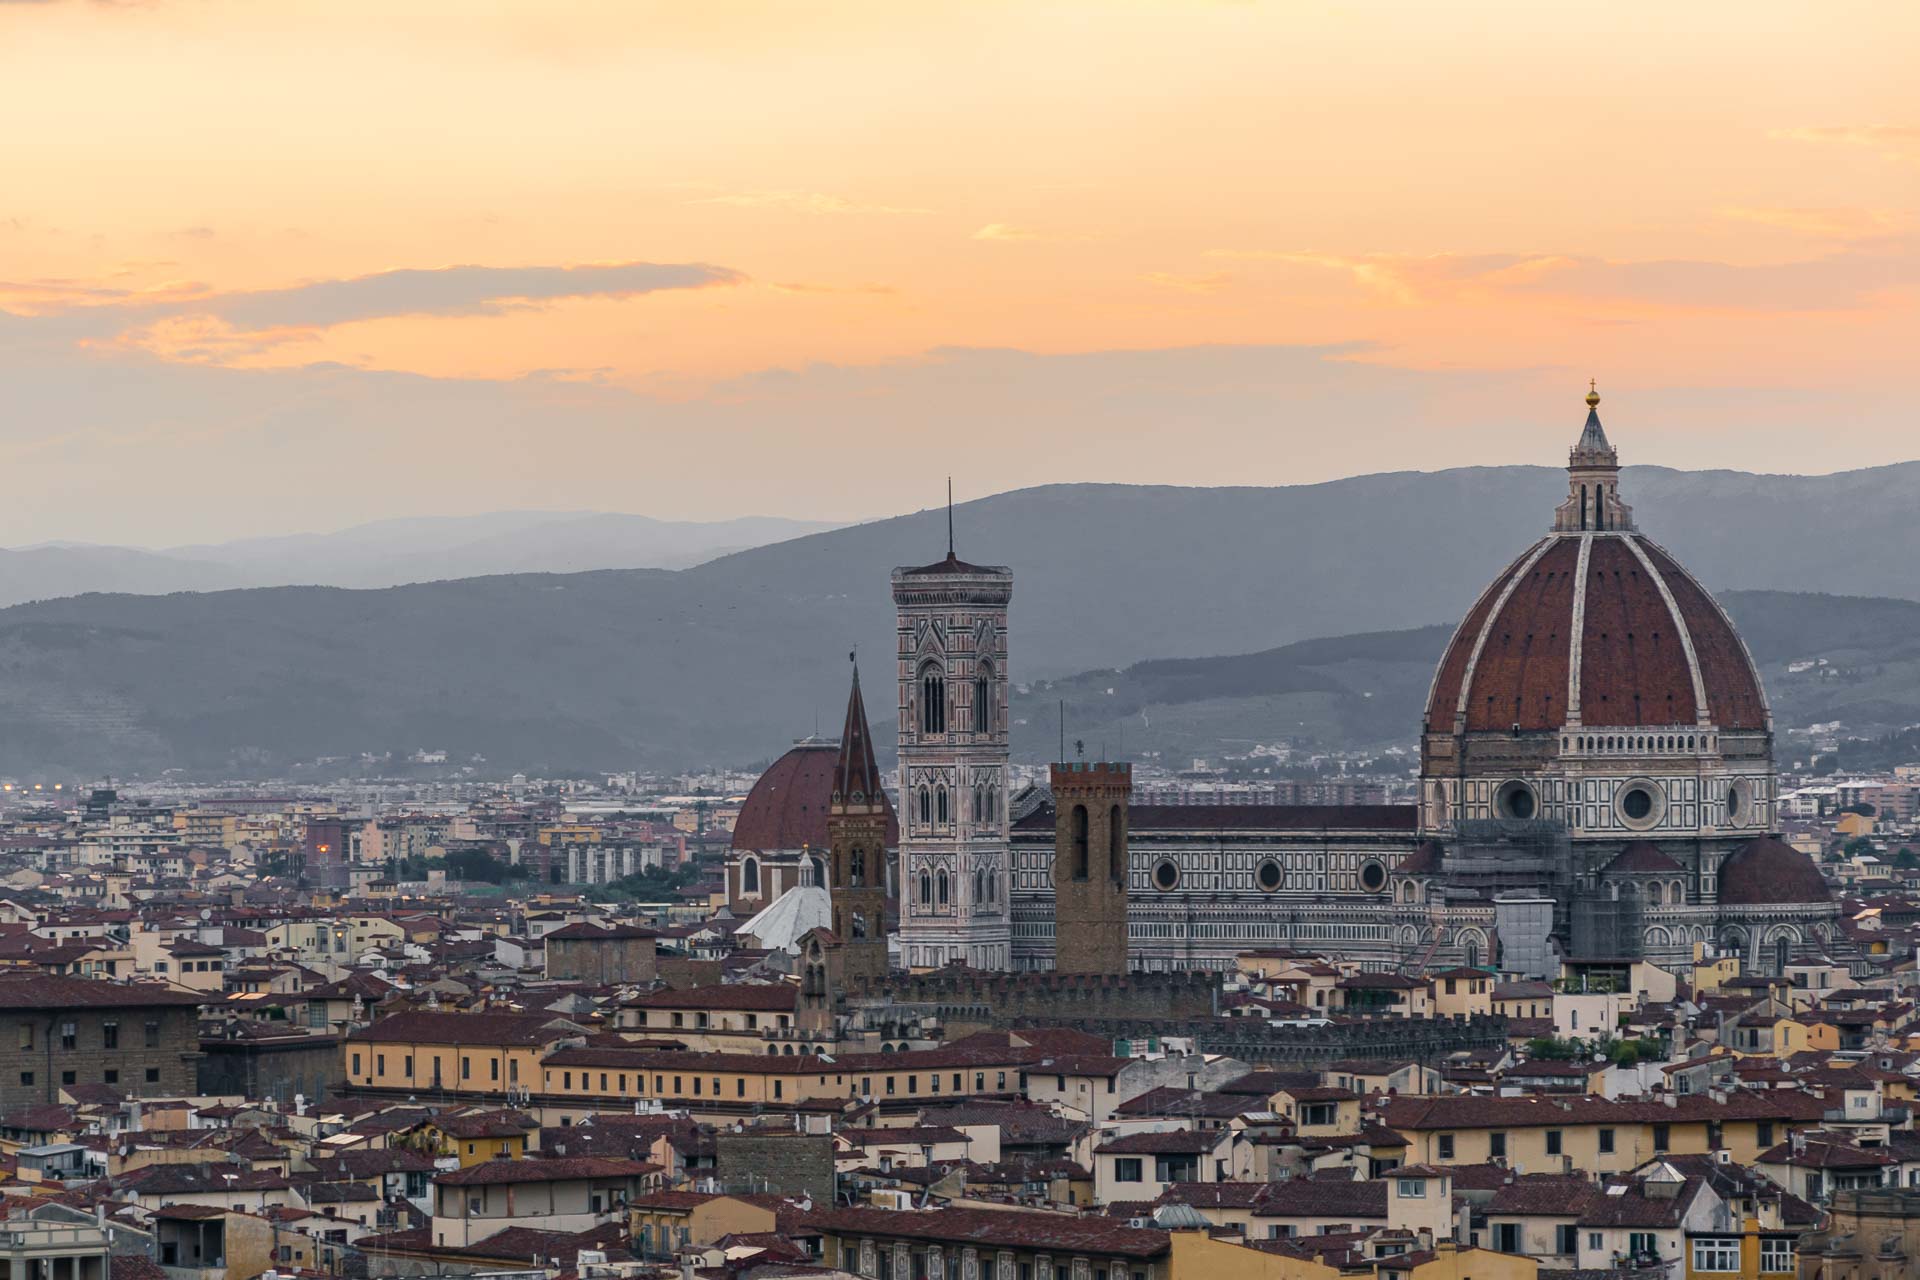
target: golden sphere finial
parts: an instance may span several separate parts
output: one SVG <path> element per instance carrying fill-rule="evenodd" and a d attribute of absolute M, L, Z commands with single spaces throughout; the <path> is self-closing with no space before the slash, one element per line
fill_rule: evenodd
<path fill-rule="evenodd" d="M 1590 378 L 1590 387 L 1589 392 L 1585 398 L 1585 401 L 1589 408 L 1596 408 L 1600 402 L 1600 398 L 1597 392 L 1597 379 Z"/>

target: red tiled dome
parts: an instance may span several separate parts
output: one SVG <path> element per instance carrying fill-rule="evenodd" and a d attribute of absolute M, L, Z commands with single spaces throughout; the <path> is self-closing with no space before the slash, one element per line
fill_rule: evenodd
<path fill-rule="evenodd" d="M 1744 843 L 1720 868 L 1718 898 L 1722 906 L 1765 906 L 1799 904 L 1824 904 L 1832 901 L 1831 891 L 1811 858 L 1774 837 L 1762 836 Z"/>
<path fill-rule="evenodd" d="M 1428 733 L 1450 734 L 1462 713 L 1466 731 L 1559 730 L 1577 700 L 1582 727 L 1599 729 L 1692 725 L 1703 695 L 1710 722 L 1725 730 L 1764 730 L 1767 718 L 1760 683 L 1744 645 L 1719 605 L 1665 551 L 1631 530 L 1558 532 L 1537 543 L 1499 575 L 1478 600 L 1449 645 L 1435 676 L 1425 720 Z"/>
<path fill-rule="evenodd" d="M 823 851 L 829 847 L 828 817 L 836 768 L 840 757 L 839 743 L 825 739 L 809 739 L 796 744 L 760 776 L 743 803 L 732 834 L 731 848 L 763 852 L 797 849 L 805 845 Z M 889 801 L 887 847 L 898 844 L 897 825 Z"/>

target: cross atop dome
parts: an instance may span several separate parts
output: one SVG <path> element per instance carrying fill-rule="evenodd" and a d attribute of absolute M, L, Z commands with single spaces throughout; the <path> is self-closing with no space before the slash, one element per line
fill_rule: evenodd
<path fill-rule="evenodd" d="M 1634 528 L 1631 508 L 1619 500 L 1617 493 L 1619 466 L 1617 453 L 1607 437 L 1596 411 L 1600 402 L 1596 380 L 1590 379 L 1590 388 L 1585 400 L 1588 410 L 1583 430 L 1569 453 L 1569 497 L 1555 512 L 1555 532 L 1630 531 Z"/>

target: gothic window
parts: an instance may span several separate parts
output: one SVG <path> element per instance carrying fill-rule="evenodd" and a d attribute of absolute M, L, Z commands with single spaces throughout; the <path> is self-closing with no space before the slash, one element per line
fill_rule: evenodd
<path fill-rule="evenodd" d="M 1784 975 L 1790 959 L 1791 941 L 1788 935 L 1783 934 L 1775 940 L 1775 967 L 1776 975 Z"/>
<path fill-rule="evenodd" d="M 921 680 L 921 732 L 929 734 L 945 733 L 946 703 L 945 680 L 936 667 L 930 665 L 922 669 Z"/>
<path fill-rule="evenodd" d="M 937 872 L 936 879 L 937 905 L 944 907 L 950 903 L 949 879 L 946 871 L 942 869 Z"/>
<path fill-rule="evenodd" d="M 740 879 L 741 883 L 741 893 L 746 894 L 752 894 L 760 892 L 760 879 L 758 863 L 756 859 L 750 857 L 743 860 Z"/>
<path fill-rule="evenodd" d="M 983 820 L 983 788 L 976 784 L 972 793 L 972 820 L 977 824 Z"/>
<path fill-rule="evenodd" d="M 864 850 L 855 846 L 850 852 L 848 865 L 849 881 L 851 886 L 860 886 L 865 884 L 866 876 L 866 862 Z"/>
<path fill-rule="evenodd" d="M 1471 968 L 1478 968 L 1480 964 L 1480 948 L 1478 940 L 1467 942 L 1465 949 L 1465 966 Z"/>
<path fill-rule="evenodd" d="M 947 824 L 949 820 L 949 801 L 948 792 L 943 784 L 936 789 L 936 812 L 938 824 L 943 825 Z"/>
<path fill-rule="evenodd" d="M 1647 887 L 1648 905 L 1658 906 L 1662 904 L 1663 888 L 1659 882 L 1651 882 Z"/>
<path fill-rule="evenodd" d="M 990 784 L 986 789 L 985 809 L 987 821 L 992 822 L 997 820 L 997 789 Z"/>
<path fill-rule="evenodd" d="M 930 825 L 932 821 L 932 804 L 930 790 L 923 785 L 919 790 L 919 802 L 920 820 L 923 825 Z"/>
<path fill-rule="evenodd" d="M 929 872 L 923 869 L 919 874 L 919 900 L 923 906 L 931 906 L 933 901 L 932 879 Z"/>
<path fill-rule="evenodd" d="M 853 939 L 864 939 L 867 935 L 867 927 L 864 914 L 856 912 L 851 916 L 851 931 Z"/>
<path fill-rule="evenodd" d="M 1109 812 L 1107 874 L 1109 879 L 1118 882 L 1124 874 L 1125 853 L 1123 846 L 1122 810 L 1116 805 L 1111 808 Z"/>
<path fill-rule="evenodd" d="M 1084 805 L 1075 805 L 1071 817 L 1072 877 L 1077 880 L 1089 879 L 1089 823 L 1088 812 Z"/>
<path fill-rule="evenodd" d="M 992 678 L 992 667 L 983 665 L 974 680 L 974 725 L 976 734 L 988 734 L 993 731 Z"/>

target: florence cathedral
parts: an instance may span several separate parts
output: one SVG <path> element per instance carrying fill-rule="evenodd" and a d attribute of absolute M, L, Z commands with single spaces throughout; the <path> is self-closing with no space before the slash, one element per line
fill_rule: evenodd
<path fill-rule="evenodd" d="M 1356 806 L 1130 805 L 1125 765 L 1055 765 L 1052 788 L 1007 794 L 1010 571 L 957 559 L 895 571 L 898 769 L 898 861 L 888 870 L 899 922 L 894 964 L 908 968 L 1089 972 L 1125 960 L 1132 971 L 1225 970 L 1246 950 L 1291 948 L 1413 973 L 1458 964 L 1555 977 L 1562 962 L 1622 969 L 1641 960 L 1679 969 L 1702 943 L 1741 956 L 1750 972 L 1774 972 L 1833 941 L 1837 907 L 1813 861 L 1776 837 L 1772 718 L 1757 669 L 1725 611 L 1670 553 L 1643 534 L 1619 488 L 1619 463 L 1590 392 L 1584 426 L 1569 453 L 1567 495 L 1536 540 L 1480 593 L 1448 644 L 1433 678 L 1421 726 L 1418 804 Z M 734 887 L 748 864 L 809 856 L 739 834 L 792 826 L 794 807 L 814 815 L 824 843 L 830 798 L 788 785 L 748 796 L 728 869 Z"/>

